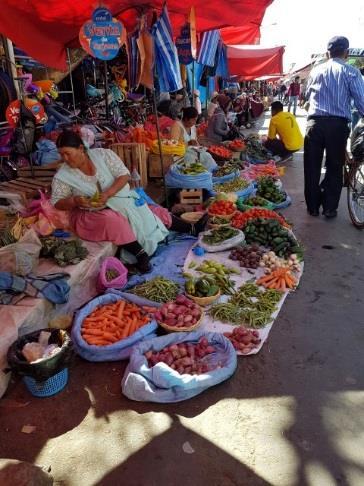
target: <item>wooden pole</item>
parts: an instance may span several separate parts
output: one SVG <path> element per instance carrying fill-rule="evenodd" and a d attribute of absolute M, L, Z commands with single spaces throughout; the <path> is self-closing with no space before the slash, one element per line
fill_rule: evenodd
<path fill-rule="evenodd" d="M 161 139 L 159 121 L 157 107 L 156 95 L 156 91 L 154 87 L 152 90 L 153 94 L 153 108 L 155 116 L 158 142 L 160 160 L 161 172 L 163 180 L 163 185 L 164 189 L 165 201 L 168 208 L 168 195 L 166 186 L 165 182 L 164 169 L 163 158 L 162 147 L 162 143 Z"/>

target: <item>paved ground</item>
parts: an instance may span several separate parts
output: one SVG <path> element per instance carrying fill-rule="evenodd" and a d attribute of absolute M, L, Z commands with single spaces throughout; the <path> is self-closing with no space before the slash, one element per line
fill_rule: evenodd
<path fill-rule="evenodd" d="M 31 399 L 20 383 L 13 383 L 5 401 L 0 401 L 0 456 L 25 460 L 51 467 L 58 485 L 83 486 L 181 486 L 188 484 L 195 486 L 332 486 L 360 486 L 364 484 L 363 440 L 364 424 L 363 367 L 364 363 L 363 296 L 364 284 L 362 243 L 364 234 L 351 227 L 343 194 L 339 217 L 335 220 L 313 219 L 306 214 L 303 198 L 302 154 L 298 153 L 289 165 L 284 183 L 294 202 L 284 213 L 295 223 L 295 230 L 306 246 L 306 264 L 301 286 L 287 301 L 274 326 L 268 342 L 257 356 L 240 359 L 236 374 L 228 381 L 187 402 L 169 405 L 147 404 L 130 402 L 121 395 L 120 384 L 124 366 L 120 364 L 91 364 L 78 360 L 72 369 L 69 387 L 57 397 L 42 399 Z M 27 435 L 20 432 L 24 424 L 37 426 L 34 433 Z"/>

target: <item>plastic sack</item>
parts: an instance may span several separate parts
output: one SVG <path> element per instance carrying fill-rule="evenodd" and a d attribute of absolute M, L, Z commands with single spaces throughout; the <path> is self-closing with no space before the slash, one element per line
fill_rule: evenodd
<path fill-rule="evenodd" d="M 65 211 L 57 210 L 51 203 L 49 198 L 41 191 L 39 191 L 40 195 L 40 199 L 35 200 L 28 206 L 26 214 L 30 216 L 35 215 L 41 213 L 47 218 L 49 222 L 54 228 L 61 229 L 70 229 L 70 215 L 69 211 Z"/>
<path fill-rule="evenodd" d="M 81 335 L 81 328 L 83 321 L 96 307 L 116 302 L 122 299 L 133 302 L 138 305 L 148 305 L 147 301 L 136 296 L 119 292 L 110 291 L 105 294 L 97 297 L 84 306 L 81 310 L 77 312 L 74 322 L 71 335 L 74 344 L 75 350 L 81 357 L 89 361 L 95 362 L 116 361 L 128 358 L 133 346 L 147 337 L 153 335 L 158 326 L 155 320 L 143 326 L 130 336 L 118 342 L 105 346 L 90 345 L 85 342 Z"/>
<path fill-rule="evenodd" d="M 7 354 L 7 359 L 10 369 L 22 375 L 29 376 L 39 381 L 43 381 L 58 373 L 68 366 L 72 356 L 72 344 L 69 336 L 66 331 L 57 329 L 41 329 L 18 338 L 10 347 Z M 24 345 L 31 342 L 38 342 L 38 337 L 42 331 L 50 332 L 51 336 L 49 340 L 49 344 L 55 344 L 61 347 L 60 351 L 47 359 L 44 359 L 37 363 L 29 363 L 26 359 L 22 352 Z"/>
<path fill-rule="evenodd" d="M 237 170 L 229 174 L 227 174 L 223 176 L 218 177 L 214 177 L 214 173 L 212 178 L 213 184 L 220 184 L 234 179 L 240 176 L 240 172 L 241 171 Z"/>
<path fill-rule="evenodd" d="M 42 139 L 36 143 L 37 149 L 34 155 L 36 164 L 43 166 L 59 160 L 61 159 L 57 149 L 56 145 L 53 141 L 46 139 Z"/>
<path fill-rule="evenodd" d="M 38 265 L 40 252 L 42 245 L 37 235 L 33 229 L 27 231 L 21 239 L 16 243 L 8 245 L 0 249 L 0 271 L 13 273 L 18 275 L 25 276 L 34 271 Z"/>
<path fill-rule="evenodd" d="M 201 247 L 206 251 L 211 253 L 216 252 L 226 251 L 238 245 L 239 245 L 245 241 L 245 237 L 244 233 L 240 230 L 235 230 L 239 232 L 237 235 L 229 239 L 218 245 L 211 245 L 203 242 L 203 236 L 210 233 L 210 231 L 204 232 L 205 233 L 200 233 L 199 237 L 198 244 Z"/>
<path fill-rule="evenodd" d="M 187 148 L 186 153 L 184 157 L 184 163 L 191 164 L 197 162 L 201 163 L 208 171 L 212 172 L 218 168 L 218 166 L 216 162 L 209 152 L 208 154 L 206 149 L 202 147 L 191 147 L 193 146 Z"/>
<path fill-rule="evenodd" d="M 164 403 L 172 403 L 182 401 L 194 397 L 207 389 L 228 379 L 234 374 L 237 366 L 237 358 L 236 353 L 230 341 L 221 334 L 217 333 L 193 332 L 189 333 L 174 333 L 146 341 L 135 346 L 130 357 L 130 361 L 122 380 L 122 393 L 131 400 Z M 150 369 L 144 355 L 148 350 L 158 351 L 171 344 L 186 342 L 197 343 L 201 337 L 206 337 L 211 345 L 216 347 L 217 351 L 207 357 L 206 362 L 213 364 L 219 363 L 221 367 L 200 375 L 180 374 L 164 363 L 158 363 Z"/>
<path fill-rule="evenodd" d="M 355 161 L 364 161 L 364 117 L 359 120 L 359 121 L 355 127 L 351 137 L 351 152 Z"/>
<path fill-rule="evenodd" d="M 284 201 L 280 203 L 272 203 L 273 208 L 274 210 L 279 209 L 283 209 L 291 205 L 292 201 L 291 197 L 287 194 L 286 193 L 286 197 L 285 201 Z"/>
<path fill-rule="evenodd" d="M 181 174 L 177 164 L 172 164 L 165 176 L 165 181 L 167 186 L 172 188 L 195 189 L 203 189 L 212 190 L 212 177 L 211 172 L 208 171 L 201 174 L 195 175 L 189 175 Z"/>
<path fill-rule="evenodd" d="M 122 263 L 120 260 L 114 257 L 107 257 L 102 263 L 98 277 L 97 284 L 97 289 L 100 293 L 108 288 L 122 288 L 126 285 L 127 281 L 127 277 L 128 271 L 126 267 Z M 107 279 L 106 272 L 109 270 L 115 270 L 118 274 L 118 276 L 110 280 Z"/>
<path fill-rule="evenodd" d="M 184 156 L 186 151 L 186 148 L 184 143 L 173 143 L 172 144 L 170 140 L 165 141 L 163 139 L 161 143 L 162 150 L 162 154 L 165 155 L 171 155 Z M 160 153 L 158 140 L 154 140 L 154 141 L 151 148 L 151 153 L 155 154 L 159 154 Z"/>
<path fill-rule="evenodd" d="M 234 192 L 234 193 L 238 198 L 241 197 L 248 197 L 254 193 L 255 189 L 255 186 L 252 182 L 249 186 L 242 190 Z M 212 197 L 215 197 L 218 193 L 213 190 L 209 192 Z"/>

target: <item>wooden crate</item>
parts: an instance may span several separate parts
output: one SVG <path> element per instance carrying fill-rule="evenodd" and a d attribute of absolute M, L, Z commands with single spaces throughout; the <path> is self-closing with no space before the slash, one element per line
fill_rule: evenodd
<path fill-rule="evenodd" d="M 129 170 L 131 172 L 134 167 L 137 169 L 139 174 L 141 178 L 141 186 L 145 188 L 147 184 L 148 179 L 147 168 L 147 157 L 146 148 L 144 143 L 115 143 L 110 145 L 110 149 L 114 151 L 118 155 L 125 165 Z"/>
<path fill-rule="evenodd" d="M 159 154 L 151 154 L 150 152 L 149 157 L 149 162 L 148 166 L 149 172 L 149 177 L 152 178 L 159 178 L 163 177 L 161 165 L 160 156 Z M 171 155 L 164 155 L 162 156 L 163 160 L 163 166 L 164 176 L 172 164 L 174 161 L 174 157 Z"/>
<path fill-rule="evenodd" d="M 203 200 L 203 194 L 202 189 L 182 189 L 180 193 L 180 203 L 183 204 L 188 204 L 195 205 L 202 204 Z"/>

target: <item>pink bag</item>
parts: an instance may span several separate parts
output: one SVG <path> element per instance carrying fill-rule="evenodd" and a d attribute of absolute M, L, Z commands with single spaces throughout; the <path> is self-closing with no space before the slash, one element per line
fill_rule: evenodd
<path fill-rule="evenodd" d="M 114 257 L 107 257 L 103 262 L 98 276 L 97 285 L 97 289 L 100 293 L 108 288 L 121 289 L 126 285 L 127 281 L 127 275 L 128 271 L 126 267 L 121 263 L 121 261 Z M 107 279 L 107 271 L 111 271 L 115 273 L 115 277 Z M 116 277 L 116 273 L 118 274 Z"/>
<path fill-rule="evenodd" d="M 59 229 L 67 230 L 71 228 L 70 220 L 69 215 L 69 211 L 65 211 L 57 210 L 51 203 L 49 198 L 41 191 L 39 191 L 40 195 L 40 199 L 32 201 L 30 205 L 29 205 L 25 214 L 26 216 L 30 216 L 39 214 L 43 214 L 49 221 L 49 222 L 54 228 Z"/>

